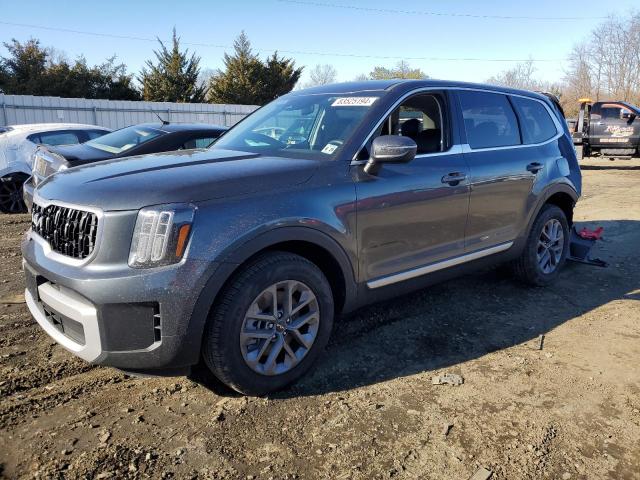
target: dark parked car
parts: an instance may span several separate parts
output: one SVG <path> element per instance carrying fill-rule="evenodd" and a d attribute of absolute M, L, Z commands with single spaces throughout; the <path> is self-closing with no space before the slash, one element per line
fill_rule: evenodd
<path fill-rule="evenodd" d="M 205 148 L 211 145 L 220 135 L 226 131 L 226 127 L 204 124 L 170 124 L 166 123 L 156 124 L 142 124 L 123 128 L 79 145 L 68 145 L 53 147 L 41 147 L 34 154 L 32 175 L 23 186 L 25 203 L 30 206 L 32 202 L 34 188 L 46 178 L 60 170 L 104 160 L 184 149 Z"/>
<path fill-rule="evenodd" d="M 510 261 L 518 278 L 538 287 L 551 284 L 558 276 L 567 256 L 574 205 L 581 192 L 581 176 L 569 131 L 558 106 L 551 99 L 535 93 L 483 85 L 428 80 L 422 81 L 375 81 L 324 86 L 285 95 L 247 117 L 206 150 L 143 156 L 75 168 L 46 179 L 36 191 L 31 229 L 22 244 L 28 308 L 45 331 L 65 347 L 87 361 L 142 373 L 183 374 L 202 360 L 226 384 L 245 394 L 260 394 L 279 389 L 304 375 L 326 345 L 336 314 L 403 293 L 480 266 Z M 275 126 L 286 128 L 278 139 L 262 133 Z M 304 124 L 312 127 L 286 134 L 287 125 Z"/>

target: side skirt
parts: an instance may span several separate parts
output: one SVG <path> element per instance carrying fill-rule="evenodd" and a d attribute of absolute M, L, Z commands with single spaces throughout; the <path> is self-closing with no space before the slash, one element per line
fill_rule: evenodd
<path fill-rule="evenodd" d="M 505 251 L 513 246 L 513 242 L 507 242 L 492 247 L 480 250 L 442 261 L 405 271 L 375 279 L 366 283 L 369 289 L 374 289 L 411 279 L 424 275 L 479 259 L 488 256 Z"/>

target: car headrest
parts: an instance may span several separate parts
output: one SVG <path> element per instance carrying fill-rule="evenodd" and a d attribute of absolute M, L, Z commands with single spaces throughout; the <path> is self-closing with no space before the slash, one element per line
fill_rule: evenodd
<path fill-rule="evenodd" d="M 401 125 L 401 132 L 402 136 L 406 136 L 411 138 L 415 140 L 420 130 L 421 126 L 420 121 L 414 118 L 406 121 Z"/>
<path fill-rule="evenodd" d="M 416 139 L 416 141 L 418 148 L 418 153 L 433 153 L 441 151 L 441 131 L 438 129 L 427 129 L 429 130 L 424 130 L 419 133 Z"/>

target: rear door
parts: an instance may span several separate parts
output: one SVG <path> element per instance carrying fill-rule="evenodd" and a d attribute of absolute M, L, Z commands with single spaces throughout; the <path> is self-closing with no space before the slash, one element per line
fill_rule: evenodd
<path fill-rule="evenodd" d="M 470 170 L 470 198 L 468 219 L 465 236 L 465 252 L 469 253 L 499 246 L 508 248 L 508 243 L 514 240 L 522 229 L 532 202 L 532 189 L 537 173 L 544 166 L 538 155 L 529 148 L 524 148 L 518 118 L 509 97 L 501 93 L 471 90 L 457 90 L 467 144 L 464 148 L 464 155 Z"/>

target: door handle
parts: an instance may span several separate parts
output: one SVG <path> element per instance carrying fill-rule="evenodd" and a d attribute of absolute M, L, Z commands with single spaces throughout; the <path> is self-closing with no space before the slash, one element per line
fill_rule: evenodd
<path fill-rule="evenodd" d="M 528 164 L 526 168 L 527 170 L 528 171 L 533 173 L 536 174 L 545 167 L 544 166 L 543 164 L 537 162 L 533 162 L 533 163 Z"/>
<path fill-rule="evenodd" d="M 441 181 L 450 185 L 454 186 L 463 181 L 467 178 L 466 174 L 465 174 L 461 172 L 452 172 L 442 177 Z"/>

